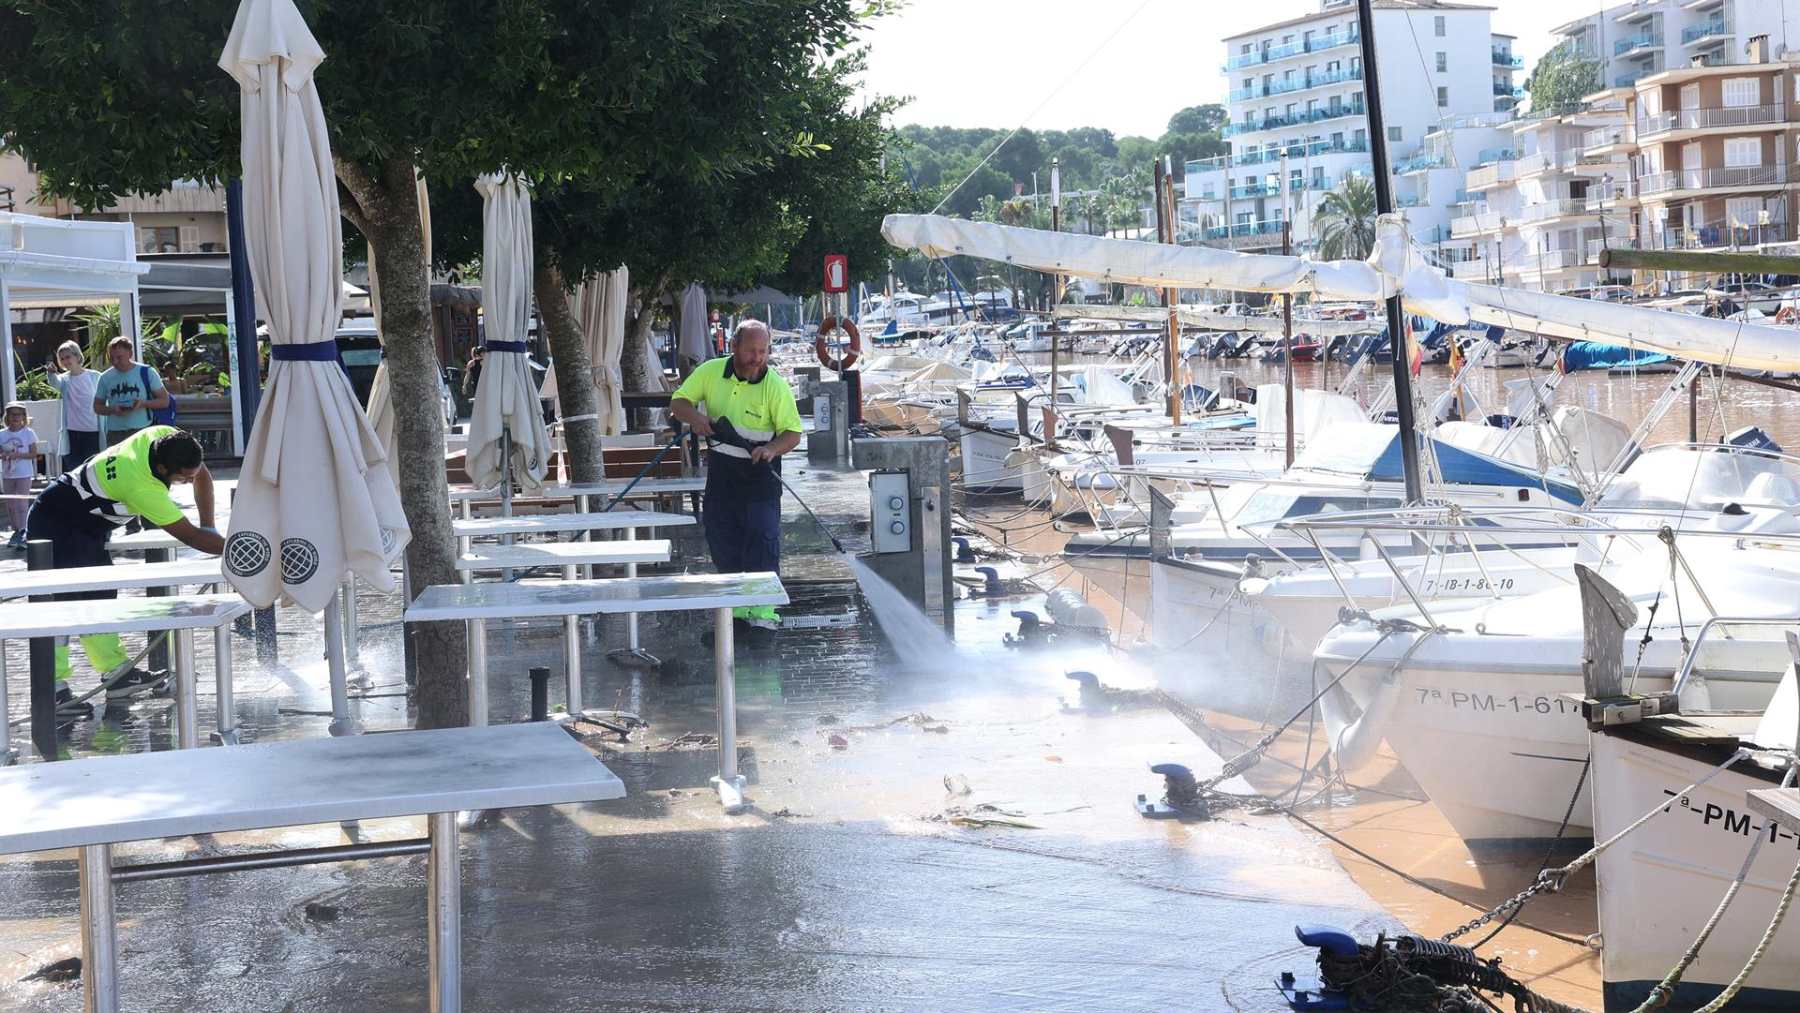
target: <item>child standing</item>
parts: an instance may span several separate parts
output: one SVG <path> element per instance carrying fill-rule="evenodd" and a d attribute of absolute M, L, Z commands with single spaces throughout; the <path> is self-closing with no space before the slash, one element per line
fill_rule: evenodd
<path fill-rule="evenodd" d="M 25 406 L 17 401 L 5 405 L 5 428 L 0 431 L 0 484 L 8 498 L 5 502 L 13 534 L 7 543 L 11 549 L 24 549 L 27 519 L 31 503 L 27 497 L 36 471 L 36 451 L 37 436 L 28 424 L 29 420 Z"/>

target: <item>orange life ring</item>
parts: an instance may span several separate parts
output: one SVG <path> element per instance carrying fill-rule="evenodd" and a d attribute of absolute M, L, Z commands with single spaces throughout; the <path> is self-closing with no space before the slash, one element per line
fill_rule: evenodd
<path fill-rule="evenodd" d="M 834 361 L 831 356 L 830 351 L 825 335 L 838 322 L 833 318 L 827 318 L 821 323 L 819 332 L 814 341 L 815 354 L 823 367 L 840 373 L 854 365 L 860 357 L 860 334 L 855 323 L 846 319 L 842 323 L 842 327 L 849 337 L 849 344 L 842 357 Z"/>

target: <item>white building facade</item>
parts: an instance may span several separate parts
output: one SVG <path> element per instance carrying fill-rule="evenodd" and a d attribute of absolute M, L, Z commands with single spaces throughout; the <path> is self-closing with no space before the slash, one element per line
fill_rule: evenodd
<path fill-rule="evenodd" d="M 1279 249 L 1283 220 L 1290 220 L 1296 250 L 1315 247 L 1311 218 L 1321 198 L 1350 175 L 1370 173 L 1368 119 L 1355 0 L 1320 0 L 1317 11 L 1225 39 L 1229 121 L 1225 131 L 1230 155 L 1187 163 L 1184 217 L 1207 243 L 1240 250 Z M 1409 169 L 1395 189 L 1416 239 L 1428 247 L 1449 241 L 1449 204 L 1455 199 L 1465 160 L 1493 138 L 1483 136 L 1516 102 L 1511 37 L 1491 32 L 1491 7 L 1423 0 L 1375 0 L 1374 22 L 1390 160 Z"/>
<path fill-rule="evenodd" d="M 1601 88 L 1628 88 L 1640 78 L 1700 61 L 1710 65 L 1739 62 L 1750 38 L 1765 35 L 1779 44 L 1785 35 L 1784 15 L 1800 33 L 1800 6 L 1792 0 L 1634 0 L 1568 22 L 1552 30 L 1585 58 L 1602 60 Z"/>

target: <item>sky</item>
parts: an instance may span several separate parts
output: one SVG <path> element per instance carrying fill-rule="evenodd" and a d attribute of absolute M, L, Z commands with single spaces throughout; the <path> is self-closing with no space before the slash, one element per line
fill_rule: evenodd
<path fill-rule="evenodd" d="M 862 83 L 863 94 L 908 97 L 912 100 L 895 114 L 894 122 L 973 127 L 1056 129 L 1090 126 L 1111 129 L 1116 136 L 1161 136 L 1171 113 L 1190 105 L 1225 101 L 1223 37 L 1318 10 L 1317 0 L 1007 0 L 910 0 L 899 14 L 879 20 L 868 33 L 869 66 Z M 1526 70 L 1553 44 L 1549 29 L 1572 18 L 1581 5 L 1562 0 L 1493 0 L 1492 31 L 1518 36 L 1513 52 L 1524 58 Z"/>

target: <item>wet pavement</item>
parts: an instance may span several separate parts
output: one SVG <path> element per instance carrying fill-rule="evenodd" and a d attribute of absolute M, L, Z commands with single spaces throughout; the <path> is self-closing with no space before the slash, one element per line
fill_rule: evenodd
<path fill-rule="evenodd" d="M 627 744 L 584 738 L 629 788 L 618 802 L 512 811 L 463 837 L 465 989 L 468 1009 L 629 1009 L 1281 1009 L 1275 975 L 1311 966 L 1291 935 L 1295 922 L 1317 921 L 1365 931 L 1392 923 L 1319 844 L 1284 818 L 1232 811 L 1209 823 L 1146 822 L 1131 807 L 1136 793 L 1161 793 L 1148 763 L 1182 761 L 1204 777 L 1221 763 L 1186 721 L 1151 699 L 1133 696 L 1105 714 L 1073 709 L 1066 669 L 1094 670 L 1113 687 L 1148 689 L 1154 680 L 1122 653 L 1022 651 L 1004 645 L 1015 607 L 1042 610 L 1042 593 L 958 604 L 956 662 L 928 671 L 903 671 L 844 566 L 790 496 L 784 506 L 784 569 L 794 601 L 785 614 L 839 617 L 842 625 L 783 632 L 776 651 L 738 655 L 740 757 L 753 808 L 727 817 L 706 785 L 717 766 L 710 655 L 693 614 L 645 616 L 643 643 L 665 661 L 660 671 L 625 671 L 604 658 L 623 638 L 623 620 L 602 620 L 583 633 L 584 695 L 590 706 L 634 709 L 652 724 Z M 425 1008 L 424 859 L 416 857 L 125 885 L 119 890 L 124 1008 L 135 1010 L 404 1010 Z M 26 979 L 41 967 L 77 954 L 75 873 L 68 852 L 0 859 L 0 1008 L 25 1012 L 80 1009 L 80 986 Z M 329 708 L 315 619 L 284 609 L 278 664 L 258 665 L 248 640 L 236 640 L 238 718 L 249 740 L 324 736 Z M 357 715 L 372 731 L 408 725 L 395 596 L 363 594 Z M 491 624 L 491 721 L 519 721 L 528 713 L 527 667 L 543 663 L 561 680 L 560 623 Z M 301 846 L 418 836 L 423 820 L 386 821 L 140 843 L 121 850 L 133 862 L 271 845 Z M 866 489 L 858 474 L 789 466 L 796 489 L 847 542 L 866 542 Z M 99 721 L 78 725 L 71 753 L 168 747 L 168 701 L 141 700 L 98 737 Z M 672 570 L 706 568 L 696 532 L 682 532 Z M 25 666 L 21 644 L 8 657 L 15 716 L 24 713 Z M 209 642 L 200 644 L 201 723 L 212 723 Z"/>

